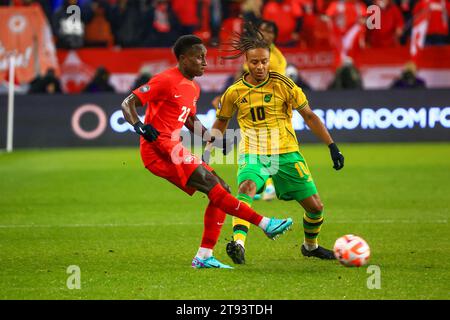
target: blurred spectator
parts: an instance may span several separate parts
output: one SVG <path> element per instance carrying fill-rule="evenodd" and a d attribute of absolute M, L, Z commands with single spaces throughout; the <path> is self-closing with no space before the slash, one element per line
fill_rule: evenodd
<path fill-rule="evenodd" d="M 242 17 L 245 21 L 249 21 L 253 23 L 255 25 L 257 25 L 262 18 L 262 10 L 264 2 L 263 0 L 244 0 L 241 7 L 242 13 Z"/>
<path fill-rule="evenodd" d="M 334 81 L 330 84 L 329 89 L 362 89 L 362 81 L 360 73 L 354 65 L 353 60 L 349 57 L 345 57 L 342 66 L 337 69 L 336 72 Z"/>
<path fill-rule="evenodd" d="M 172 0 L 172 8 L 179 22 L 179 27 L 180 35 L 192 34 L 198 28 L 200 24 L 198 13 L 198 7 L 199 5 L 198 0 L 188 0 L 190 1 L 182 0 Z"/>
<path fill-rule="evenodd" d="M 299 35 L 300 45 L 302 47 L 311 47 L 312 42 L 315 40 L 311 39 L 316 36 L 317 32 L 316 28 L 320 26 L 316 23 L 319 18 L 315 11 L 315 0 L 302 0 L 301 5 L 303 13 L 301 30 Z"/>
<path fill-rule="evenodd" d="M 301 0 L 269 0 L 264 7 L 262 15 L 265 20 L 270 20 L 275 22 L 278 28 L 279 32 L 277 40 L 277 45 L 282 46 L 291 46 L 296 45 L 299 39 L 299 33 L 301 29 L 303 12 L 301 4 Z"/>
<path fill-rule="evenodd" d="M 338 46 L 342 45 L 344 41 L 356 42 L 350 40 L 354 31 L 354 28 L 364 23 L 367 9 L 364 3 L 359 0 L 336 0 L 331 2 L 326 11 L 326 16 L 331 20 L 332 26 L 332 32 L 330 35 L 334 36 L 333 42 Z M 362 36 L 366 29 L 364 26 L 360 31 L 359 36 L 352 36 L 355 38 L 361 36 L 359 40 L 363 40 Z M 349 44 L 346 50 L 350 50 L 353 45 Z"/>
<path fill-rule="evenodd" d="M 403 89 L 407 89 L 409 88 L 413 89 L 418 88 L 426 88 L 426 84 L 424 80 L 418 77 L 417 78 L 416 72 L 417 74 L 416 65 L 412 62 L 408 62 L 405 66 L 399 78 L 394 80 L 393 84 L 392 84 L 391 88 Z"/>
<path fill-rule="evenodd" d="M 304 81 L 299 73 L 298 69 L 294 65 L 290 64 L 286 67 L 286 76 L 288 77 L 299 87 L 306 90 L 310 90 L 312 88 Z"/>
<path fill-rule="evenodd" d="M 219 35 L 219 40 L 221 44 L 229 44 L 232 38 L 235 33 L 239 33 L 242 31 L 243 21 L 242 17 L 240 15 L 240 8 L 235 6 L 230 6 L 232 7 L 228 7 L 226 18 L 223 20 Z"/>
<path fill-rule="evenodd" d="M 114 40 L 110 24 L 106 17 L 109 8 L 107 3 L 99 0 L 93 0 L 91 4 L 87 7 L 89 12 L 86 25 L 85 36 L 85 40 L 86 46 L 105 46 L 109 47 L 113 45 Z"/>
<path fill-rule="evenodd" d="M 139 0 L 118 0 L 116 4 L 112 7 L 111 14 L 111 25 L 115 40 L 116 45 L 123 47 L 136 47 L 140 46 L 143 32 L 143 28 L 141 15 L 140 4 Z"/>
<path fill-rule="evenodd" d="M 419 0 L 414 7 L 413 12 L 413 16 L 416 17 L 422 14 L 427 14 L 425 13 L 428 9 L 429 18 L 428 21 L 428 25 L 427 34 L 425 42 L 426 45 L 446 44 L 449 31 L 449 23 L 450 1 L 446 0 Z"/>
<path fill-rule="evenodd" d="M 404 23 L 403 17 L 401 12 L 397 5 L 391 0 L 375 0 L 373 4 L 377 5 L 380 9 L 381 16 L 380 21 L 380 29 L 369 29 L 367 32 L 367 37 L 369 45 L 372 47 L 382 48 L 393 47 L 400 45 L 400 38 L 403 33 Z"/>
<path fill-rule="evenodd" d="M 222 24 L 223 18 L 223 5 L 221 1 L 222 0 L 211 0 L 210 3 L 209 11 L 210 21 L 209 21 L 211 33 L 210 40 L 210 45 L 215 46 L 219 45 L 219 39 L 220 29 Z"/>
<path fill-rule="evenodd" d="M 149 68 L 145 67 L 143 67 L 139 72 L 138 76 L 130 89 L 130 91 L 132 91 L 137 88 L 147 83 L 152 78 L 152 74 L 150 72 Z"/>
<path fill-rule="evenodd" d="M 39 75 L 34 79 L 30 83 L 29 89 L 28 93 L 45 93 L 49 94 L 60 93 L 62 92 L 60 82 L 58 78 L 56 77 L 54 69 L 48 69 L 46 74 L 43 76 Z"/>
<path fill-rule="evenodd" d="M 144 45 L 152 47 L 171 47 L 178 37 L 179 35 L 179 23 L 177 18 L 171 7 L 171 3 L 167 0 L 153 0 L 153 1 L 149 8 L 145 11 L 143 20 L 144 26 Z"/>
<path fill-rule="evenodd" d="M 107 70 L 103 67 L 99 67 L 90 83 L 86 86 L 83 92 L 95 93 L 102 92 L 112 92 L 116 91 L 114 89 L 109 83 L 110 74 L 108 70 Z"/>
<path fill-rule="evenodd" d="M 81 48 L 84 44 L 84 39 L 85 27 L 83 19 L 82 21 L 83 15 L 80 15 L 79 19 L 73 17 L 73 13 L 67 14 L 67 8 L 72 5 L 78 5 L 78 0 L 65 0 L 62 6 L 57 10 L 55 12 L 52 17 L 52 23 L 54 35 L 57 37 L 57 47 L 61 48 L 70 49 L 74 49 Z"/>

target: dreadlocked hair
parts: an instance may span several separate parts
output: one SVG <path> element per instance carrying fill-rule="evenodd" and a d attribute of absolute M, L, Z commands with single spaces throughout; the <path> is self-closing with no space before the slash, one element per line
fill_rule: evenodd
<path fill-rule="evenodd" d="M 230 55 L 221 57 L 223 59 L 236 59 L 240 57 L 245 54 L 248 50 L 260 48 L 266 49 L 270 50 L 270 46 L 264 39 L 263 34 L 259 30 L 254 24 L 250 22 L 246 22 L 243 27 L 243 31 L 241 33 L 237 32 L 233 32 L 231 42 L 225 43 L 226 46 L 230 46 L 230 49 L 222 49 L 221 51 L 230 53 Z"/>

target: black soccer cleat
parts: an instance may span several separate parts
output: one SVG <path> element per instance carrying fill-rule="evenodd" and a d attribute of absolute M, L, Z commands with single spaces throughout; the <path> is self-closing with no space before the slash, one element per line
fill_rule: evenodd
<path fill-rule="evenodd" d="M 236 241 L 231 241 L 227 243 L 226 250 L 226 251 L 228 255 L 232 260 L 235 264 L 245 264 L 245 248 L 241 245 L 235 242 Z"/>
<path fill-rule="evenodd" d="M 316 257 L 320 259 L 329 260 L 335 260 L 336 258 L 332 250 L 326 249 L 320 246 L 319 247 L 315 249 L 310 251 L 305 248 L 303 244 L 301 247 L 301 252 L 303 256 L 310 257 Z"/>

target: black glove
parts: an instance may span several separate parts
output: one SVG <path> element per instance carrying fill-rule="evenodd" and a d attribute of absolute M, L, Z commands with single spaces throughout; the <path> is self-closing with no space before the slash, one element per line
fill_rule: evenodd
<path fill-rule="evenodd" d="M 331 143 L 328 147 L 329 147 L 332 160 L 334 164 L 333 168 L 337 170 L 339 170 L 343 168 L 344 166 L 344 157 L 335 143 Z"/>
<path fill-rule="evenodd" d="M 226 155 L 231 151 L 234 144 L 234 139 L 228 138 L 219 139 L 215 139 L 215 137 L 211 137 L 211 140 L 208 142 L 210 142 L 214 145 L 213 146 L 222 150 L 223 155 Z"/>
<path fill-rule="evenodd" d="M 147 141 L 152 142 L 156 140 L 159 135 L 159 133 L 154 127 L 149 124 L 144 124 L 140 121 L 136 122 L 133 126 L 136 132 L 137 133 L 145 138 Z"/>

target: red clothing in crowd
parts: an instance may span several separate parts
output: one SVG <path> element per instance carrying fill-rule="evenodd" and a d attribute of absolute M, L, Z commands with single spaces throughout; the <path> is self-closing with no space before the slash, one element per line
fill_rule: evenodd
<path fill-rule="evenodd" d="M 331 18 L 333 23 L 334 29 L 338 34 L 343 35 L 353 27 L 360 19 L 366 15 L 366 7 L 361 1 L 357 0 L 346 0 L 345 2 L 339 1 L 334 1 L 331 3 L 326 11 L 326 15 Z"/>
<path fill-rule="evenodd" d="M 187 26 L 195 26 L 199 25 L 199 19 L 197 11 L 198 4 L 198 0 L 172 0 L 172 8 L 179 20 L 182 25 Z"/>
<path fill-rule="evenodd" d="M 299 31 L 296 28 L 298 24 L 298 20 L 303 16 L 303 12 L 301 4 L 302 0 L 284 0 L 280 2 L 272 0 L 268 1 L 263 9 L 262 15 L 264 19 L 274 21 L 278 28 L 278 33 L 277 44 L 285 44 L 297 39 L 293 38 L 292 34 Z"/>
<path fill-rule="evenodd" d="M 380 29 L 372 29 L 367 31 L 368 41 L 371 47 L 394 47 L 399 45 L 398 37 L 403 29 L 404 25 L 404 20 L 401 11 L 398 6 L 394 3 L 390 3 L 384 8 L 380 10 L 381 15 L 380 20 Z"/>
<path fill-rule="evenodd" d="M 448 34 L 448 24 L 450 8 L 450 1 L 442 0 L 421 0 L 414 6 L 413 13 L 414 17 L 418 16 L 425 10 L 430 10 L 429 14 L 429 22 L 427 31 L 427 35 L 444 35 L 444 36 Z"/>

